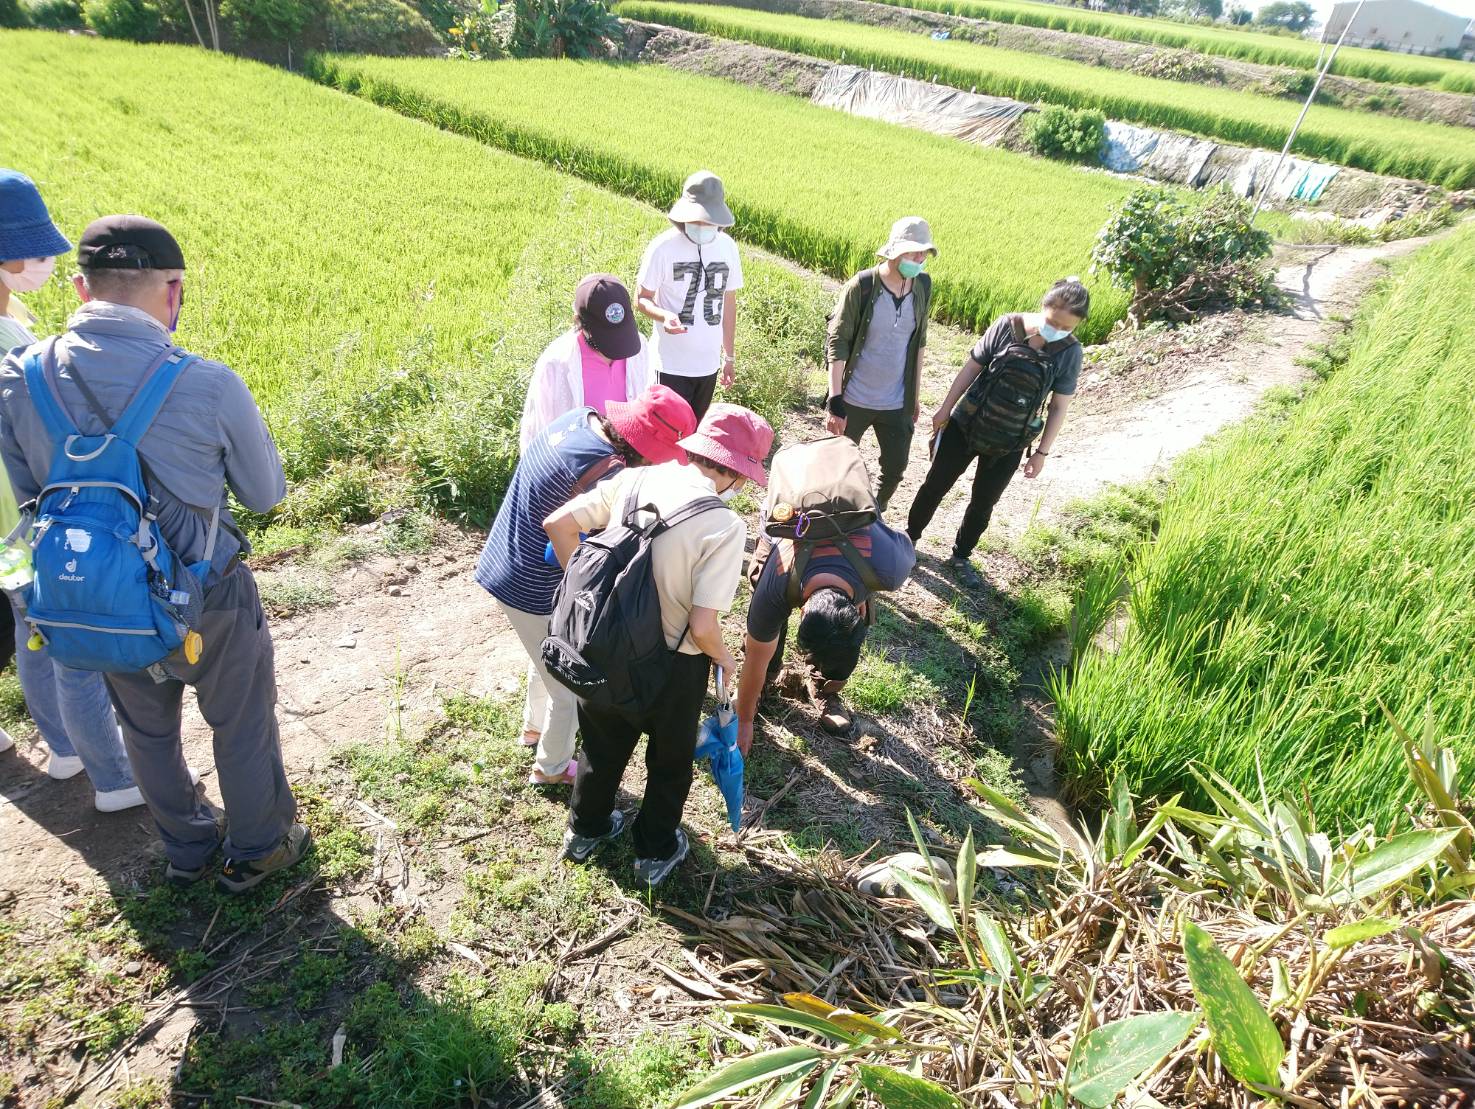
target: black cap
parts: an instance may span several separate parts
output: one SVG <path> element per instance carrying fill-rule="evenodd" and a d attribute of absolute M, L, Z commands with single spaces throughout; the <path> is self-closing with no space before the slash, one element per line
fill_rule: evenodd
<path fill-rule="evenodd" d="M 185 263 L 181 248 L 170 232 L 156 221 L 137 215 L 112 215 L 94 220 L 83 232 L 77 248 L 77 264 L 84 269 L 149 269 L 184 270 Z"/>
<path fill-rule="evenodd" d="M 641 340 L 632 310 L 628 291 L 618 278 L 610 274 L 594 274 L 584 278 L 577 287 L 574 306 L 576 317 L 593 347 L 608 359 L 617 360 L 634 357 L 640 350 Z"/>

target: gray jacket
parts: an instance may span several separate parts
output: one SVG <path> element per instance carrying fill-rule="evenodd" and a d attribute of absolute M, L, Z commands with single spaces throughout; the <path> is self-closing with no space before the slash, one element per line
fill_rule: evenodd
<path fill-rule="evenodd" d="M 160 503 L 159 524 L 167 542 L 188 564 L 204 558 L 211 513 L 223 503 L 227 484 L 245 508 L 267 512 L 285 497 L 285 481 L 280 458 L 251 392 L 239 375 L 216 361 L 200 360 L 188 367 L 175 385 L 138 450 L 157 479 L 150 491 Z M 85 304 L 72 316 L 56 347 L 59 391 L 66 409 L 83 434 L 100 434 L 106 430 L 75 383 L 75 371 L 114 420 L 131 399 L 149 365 L 173 342 L 168 331 L 148 314 L 131 307 L 96 301 Z M 11 352 L 0 364 L 0 452 L 18 501 L 23 504 L 38 495 L 50 469 L 55 448 L 29 395 L 20 360 L 33 347 Z M 241 548 L 229 513 L 224 510 L 212 562 L 219 572 Z"/>

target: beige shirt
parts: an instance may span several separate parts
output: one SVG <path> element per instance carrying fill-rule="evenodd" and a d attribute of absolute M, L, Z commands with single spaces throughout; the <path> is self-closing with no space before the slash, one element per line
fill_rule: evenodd
<path fill-rule="evenodd" d="M 721 613 L 732 607 L 742 571 L 746 536 L 744 522 L 728 508 L 706 511 L 679 524 L 655 538 L 652 555 L 652 569 L 661 605 L 662 622 L 668 645 L 690 655 L 703 653 L 685 633 L 693 607 L 711 608 Z M 593 532 L 621 522 L 630 504 L 652 504 L 666 517 L 696 499 L 715 495 L 715 485 L 694 466 L 672 462 L 658 466 L 627 469 L 617 477 L 603 481 L 587 493 L 569 502 L 568 508 L 582 531 Z"/>

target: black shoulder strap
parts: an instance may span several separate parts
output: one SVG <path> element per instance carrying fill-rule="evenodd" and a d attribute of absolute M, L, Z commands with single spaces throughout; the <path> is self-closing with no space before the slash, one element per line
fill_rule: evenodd
<path fill-rule="evenodd" d="M 876 270 L 874 266 L 861 272 L 857 279 L 859 291 L 863 300 L 868 300 L 874 295 L 876 280 Z"/>
<path fill-rule="evenodd" d="M 1028 337 L 1023 320 L 1022 315 L 1016 313 L 1009 316 L 1010 326 L 1015 343 L 1024 344 L 1028 342 Z"/>
<path fill-rule="evenodd" d="M 833 543 L 860 578 L 868 593 L 872 594 L 881 591 L 879 579 L 870 563 L 863 558 L 846 534 L 819 541 L 794 541 L 795 552 L 786 587 L 786 599 L 791 608 L 798 608 L 802 602 L 802 582 L 803 572 L 809 563 L 813 548 L 817 542 Z"/>
<path fill-rule="evenodd" d="M 727 507 L 717 496 L 704 496 L 686 504 L 664 517 L 653 503 L 639 503 L 638 484 L 631 497 L 631 507 L 626 510 L 623 521 L 624 526 L 632 530 L 645 530 L 653 537 L 692 518 L 710 511 Z M 652 513 L 656 518 L 642 529 L 636 518 L 641 512 Z"/>

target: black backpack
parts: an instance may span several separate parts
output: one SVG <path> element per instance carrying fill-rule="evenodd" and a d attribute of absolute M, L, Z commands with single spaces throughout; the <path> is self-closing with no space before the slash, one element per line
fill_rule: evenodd
<path fill-rule="evenodd" d="M 1009 317 L 1013 339 L 979 374 L 955 408 L 952 418 L 964 433 L 970 450 L 982 454 L 1000 454 L 1025 448 L 1040 434 L 1044 423 L 1040 413 L 1053 387 L 1056 374 L 1054 357 L 1079 341 L 1073 336 L 1046 344 L 1043 349 L 1036 349 L 1029 344 L 1022 317 L 1016 314 Z"/>
<path fill-rule="evenodd" d="M 688 519 L 725 506 L 716 496 L 706 496 L 687 504 L 664 520 L 652 505 L 629 508 L 620 526 L 612 526 L 582 542 L 571 558 L 556 593 L 549 628 L 541 653 L 548 674 L 593 707 L 639 716 L 655 706 L 669 678 L 672 649 L 667 647 L 652 564 L 654 538 Z M 641 511 L 654 514 L 654 520 L 642 526 L 636 518 Z"/>

